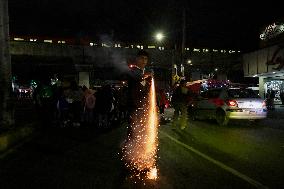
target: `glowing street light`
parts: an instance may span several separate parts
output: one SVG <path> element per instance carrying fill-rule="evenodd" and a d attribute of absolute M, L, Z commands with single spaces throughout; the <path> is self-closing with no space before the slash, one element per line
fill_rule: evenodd
<path fill-rule="evenodd" d="M 155 37 L 157 41 L 161 42 L 165 36 L 161 33 L 157 33 Z"/>

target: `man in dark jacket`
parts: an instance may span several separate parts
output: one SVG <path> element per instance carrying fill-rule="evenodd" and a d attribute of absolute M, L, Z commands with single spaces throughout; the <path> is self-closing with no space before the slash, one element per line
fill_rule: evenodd
<path fill-rule="evenodd" d="M 183 80 L 179 83 L 181 84 L 175 88 L 172 97 L 172 103 L 174 110 L 174 118 L 173 123 L 174 129 L 179 121 L 180 124 L 180 127 L 182 130 L 186 128 L 187 126 L 187 108 L 189 96 L 189 91 L 187 87 L 186 86 L 186 82 L 187 81 Z M 180 121 L 177 120 L 180 118 Z"/>
<path fill-rule="evenodd" d="M 140 173 L 148 171 L 148 167 L 141 167 L 136 163 L 144 159 L 138 154 L 143 151 L 144 147 L 142 141 L 147 141 L 147 135 L 146 131 L 147 123 L 146 117 L 149 106 L 149 94 L 150 90 L 151 78 L 150 74 L 145 74 L 145 68 L 148 63 L 148 53 L 145 51 L 139 51 L 135 60 L 130 66 L 128 77 L 128 99 L 129 123 L 127 130 L 127 137 L 123 145 L 122 149 L 123 155 L 122 159 L 123 159 L 128 170 L 135 173 L 136 176 L 138 172 Z"/>
<path fill-rule="evenodd" d="M 149 92 L 151 79 L 151 74 L 145 72 L 145 68 L 148 64 L 148 60 L 149 54 L 145 51 L 142 50 L 138 52 L 138 53 L 134 63 L 130 65 L 130 71 L 128 77 L 128 109 L 130 116 L 130 121 L 131 123 L 131 118 L 133 118 L 133 114 L 137 109 L 142 108 L 143 102 L 143 98 L 144 100 L 147 96 Z"/>

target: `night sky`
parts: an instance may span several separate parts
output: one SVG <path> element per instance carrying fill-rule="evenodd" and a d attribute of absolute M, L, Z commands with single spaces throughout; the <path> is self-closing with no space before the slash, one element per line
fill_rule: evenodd
<path fill-rule="evenodd" d="M 24 35 L 38 35 L 62 37 L 73 37 L 90 36 L 92 37 L 109 36 L 114 40 L 128 42 L 154 42 L 153 35 L 156 31 L 163 31 L 167 37 L 164 42 L 171 45 L 180 43 L 182 30 L 182 11 L 184 6 L 186 8 L 187 46 L 191 47 L 228 48 L 237 48 L 243 50 L 248 50 L 257 48 L 259 40 L 259 32 L 262 27 L 275 21 L 284 19 L 283 9 L 279 2 L 268 1 L 256 4 L 257 1 L 229 1 L 197 0 L 193 1 L 155 0 L 133 1 L 125 0 L 121 1 L 107 0 L 98 1 L 94 0 L 9 0 L 10 26 L 10 33 Z"/>

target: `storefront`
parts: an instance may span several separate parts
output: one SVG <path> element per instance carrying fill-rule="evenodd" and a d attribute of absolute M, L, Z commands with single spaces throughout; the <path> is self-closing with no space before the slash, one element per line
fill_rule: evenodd
<path fill-rule="evenodd" d="M 259 78 L 259 92 L 260 96 L 264 98 L 272 91 L 275 95 L 274 99 L 274 103 L 278 104 L 282 102 L 281 101 L 280 94 L 284 92 L 284 22 L 275 22 L 263 28 L 263 29 L 259 36 L 260 40 L 260 45 L 261 49 L 253 52 L 247 53 L 243 55 L 243 68 L 245 77 L 255 77 Z"/>
<path fill-rule="evenodd" d="M 280 92 L 284 92 L 284 44 L 282 43 L 277 44 L 279 45 L 275 45 L 265 48 L 249 53 L 243 55 L 243 65 L 244 73 L 245 77 L 259 77 L 259 93 L 261 97 L 265 98 L 268 92 L 272 90 L 276 93 L 275 94 L 274 102 L 277 104 L 281 103 Z"/>
<path fill-rule="evenodd" d="M 284 92 L 284 79 L 279 79 L 265 78 L 264 81 L 264 92 L 266 95 L 270 93 L 270 91 L 274 91 L 275 94 L 274 101 L 275 104 L 280 104 L 282 103 L 281 99 L 280 94 Z"/>

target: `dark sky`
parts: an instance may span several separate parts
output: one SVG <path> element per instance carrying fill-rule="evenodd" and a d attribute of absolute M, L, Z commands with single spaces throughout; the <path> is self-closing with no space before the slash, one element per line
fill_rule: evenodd
<path fill-rule="evenodd" d="M 152 42 L 154 32 L 159 30 L 164 32 L 167 37 L 166 42 L 172 44 L 178 43 L 181 39 L 182 23 L 182 9 L 186 7 L 187 33 L 187 46 L 205 47 L 250 49 L 257 48 L 259 32 L 262 27 L 274 21 L 284 19 L 283 7 L 280 5 L 280 1 L 270 1 L 258 3 L 247 1 L 194 0 L 189 1 L 183 0 L 179 1 L 171 0 L 153 0 L 135 1 L 123 0 L 119 1 L 111 0 L 104 0 L 100 1 L 94 0 L 9 0 L 10 24 L 10 33 L 16 34 L 33 35 L 62 36 L 90 36 L 97 37 L 103 35 L 109 35 L 115 40 L 134 42 Z"/>

